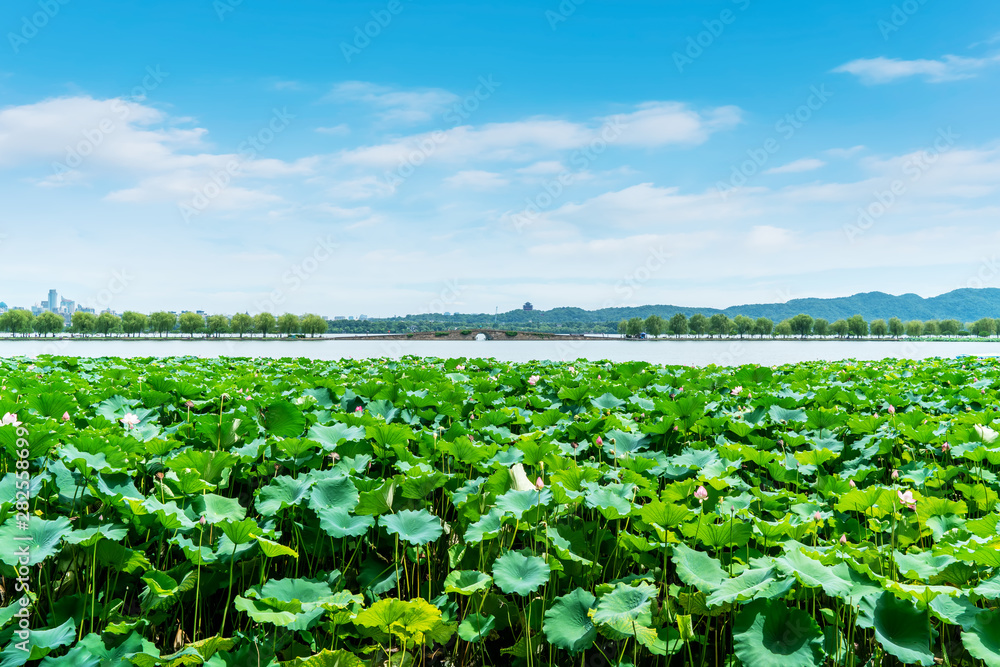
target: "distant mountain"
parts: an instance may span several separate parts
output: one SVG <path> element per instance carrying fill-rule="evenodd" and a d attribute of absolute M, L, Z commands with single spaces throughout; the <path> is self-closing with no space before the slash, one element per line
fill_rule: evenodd
<path fill-rule="evenodd" d="M 831 322 L 858 314 L 869 320 L 897 317 L 904 321 L 956 319 L 964 323 L 970 323 L 984 317 L 1000 318 L 1000 288 L 963 288 L 934 297 L 924 298 L 916 294 L 892 295 L 881 292 L 871 292 L 845 297 L 823 299 L 817 298 L 796 299 L 783 303 L 741 305 L 722 309 L 665 305 L 651 305 L 622 308 L 608 308 L 590 311 L 578 308 L 562 307 L 549 310 L 516 310 L 499 314 L 498 320 L 508 326 L 530 322 L 535 324 L 580 322 L 585 323 L 615 322 L 637 316 L 643 318 L 655 314 L 667 319 L 677 313 L 682 313 L 689 317 L 697 312 L 708 316 L 721 312 L 731 317 L 742 314 L 753 318 L 766 317 L 776 322 L 804 313 L 816 318 L 824 318 Z M 432 320 L 457 323 L 476 322 L 493 322 L 494 314 L 480 314 L 432 315 L 406 316 L 408 320 Z"/>

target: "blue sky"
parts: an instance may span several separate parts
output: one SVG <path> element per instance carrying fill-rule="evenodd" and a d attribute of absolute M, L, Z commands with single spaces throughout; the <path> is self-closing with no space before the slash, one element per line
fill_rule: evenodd
<path fill-rule="evenodd" d="M 1000 135 L 995 119 L 1000 77 L 1000 6 L 925 2 L 764 3 L 754 0 L 703 2 L 507 2 L 499 5 L 397 1 L 264 3 L 257 0 L 85 3 L 78 0 L 13 0 L 0 7 L 0 247 L 0 300 L 25 307 L 41 300 L 50 286 L 84 303 L 112 309 L 307 312 L 329 315 L 507 310 L 529 300 L 542 308 L 571 305 L 589 308 L 655 303 L 718 306 L 880 290 L 929 296 L 961 287 L 1000 287 L 998 215 L 1000 211 Z"/>

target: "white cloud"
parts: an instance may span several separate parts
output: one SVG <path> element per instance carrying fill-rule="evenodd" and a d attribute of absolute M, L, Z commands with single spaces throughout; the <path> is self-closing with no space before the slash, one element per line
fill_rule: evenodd
<path fill-rule="evenodd" d="M 462 188 L 467 188 L 475 190 L 489 190 L 501 188 L 509 184 L 508 180 L 498 173 L 490 172 L 479 170 L 468 170 L 461 171 L 445 179 L 445 183 L 451 187 Z"/>
<path fill-rule="evenodd" d="M 373 107 L 376 111 L 377 116 L 383 123 L 409 125 L 423 123 L 443 114 L 446 109 L 458 101 L 458 96 L 448 91 L 441 89 L 400 90 L 367 82 L 357 81 L 350 81 L 337 84 L 327 98 L 333 102 L 359 102 Z"/>
<path fill-rule="evenodd" d="M 835 68 L 832 72 L 853 74 L 868 86 L 887 83 L 900 79 L 916 76 L 924 77 L 928 82 L 935 83 L 971 78 L 977 75 L 979 71 L 1000 61 L 1000 55 L 983 58 L 969 58 L 951 55 L 947 55 L 938 60 L 921 59 L 913 60 L 905 60 L 880 57 L 868 59 L 858 59 Z"/>
<path fill-rule="evenodd" d="M 344 136 L 350 134 L 350 127 L 346 124 L 338 124 L 338 125 L 327 127 L 318 127 L 314 130 L 318 133 L 334 136 Z"/>
<path fill-rule="evenodd" d="M 740 123 L 742 114 L 739 108 L 731 106 L 716 108 L 700 114 L 683 103 L 654 101 L 640 104 L 635 112 L 604 119 L 613 128 L 620 122 L 622 126 L 621 136 L 615 143 L 632 146 L 657 147 L 671 144 L 694 145 L 704 143 L 713 132 L 732 128 Z"/>
<path fill-rule="evenodd" d="M 680 103 L 666 102 L 647 102 L 631 113 L 596 119 L 590 123 L 537 118 L 478 126 L 462 126 L 440 131 L 418 134 L 378 145 L 362 147 L 341 153 L 339 160 L 346 164 L 380 168 L 394 167 L 405 162 L 440 160 L 457 162 L 470 161 L 506 161 L 551 163 L 556 152 L 585 148 L 595 142 L 632 147 L 638 146 L 693 145 L 703 143 L 715 132 L 730 128 L 739 122 L 740 112 L 734 107 L 722 107 L 699 113 Z"/>
<path fill-rule="evenodd" d="M 863 145 L 858 145 L 848 148 L 839 148 L 829 149 L 825 151 L 825 154 L 838 159 L 847 159 L 867 150 L 867 147 Z"/>
<path fill-rule="evenodd" d="M 818 169 L 826 165 L 825 161 L 814 158 L 803 158 L 784 165 L 769 169 L 764 173 L 771 174 L 777 174 L 798 173 L 810 171 Z"/>

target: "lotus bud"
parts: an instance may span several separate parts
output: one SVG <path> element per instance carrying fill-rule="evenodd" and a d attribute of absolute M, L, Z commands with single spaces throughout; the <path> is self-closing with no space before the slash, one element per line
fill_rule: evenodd
<path fill-rule="evenodd" d="M 818 522 L 822 521 L 823 519 L 822 515 L 819 511 L 815 511 L 813 515 L 813 519 Z"/>
<path fill-rule="evenodd" d="M 355 409 L 355 413 L 362 413 L 364 409 L 363 408 L 362 406 L 357 406 Z"/>
<path fill-rule="evenodd" d="M 540 476 L 536 478 L 535 486 L 536 490 L 541 491 L 544 487 L 544 483 L 541 477 Z"/>
<path fill-rule="evenodd" d="M 699 486 L 697 490 L 696 490 L 694 494 L 695 498 L 699 500 L 702 504 L 708 497 L 708 492 L 704 486 Z"/>
<path fill-rule="evenodd" d="M 846 545 L 848 540 L 846 534 L 842 534 L 839 541 L 841 545 Z"/>
<path fill-rule="evenodd" d="M 193 407 L 194 407 L 194 405 L 193 401 L 189 400 L 184 403 L 184 406 L 188 408 L 189 409 Z"/>
<path fill-rule="evenodd" d="M 950 443 L 946 441 L 942 444 L 941 449 L 943 453 L 945 453 L 949 452 L 951 448 Z"/>
<path fill-rule="evenodd" d="M 599 447 L 603 446 L 603 438 L 602 440 L 601 436 L 597 436 L 596 441 L 596 445 Z"/>
<path fill-rule="evenodd" d="M 896 411 L 893 405 L 889 405 L 887 409 L 887 410 L 890 415 L 894 415 Z"/>
<path fill-rule="evenodd" d="M 204 525 L 207 523 L 207 520 L 205 516 L 201 516 L 201 517 L 199 520 L 199 524 Z"/>
<path fill-rule="evenodd" d="M 895 480 L 899 478 L 899 471 L 894 469 L 891 474 L 891 479 Z"/>
<path fill-rule="evenodd" d="M 573 442 L 572 444 L 571 442 L 571 446 L 574 450 L 578 448 L 579 446 L 580 445 L 576 442 Z"/>
<path fill-rule="evenodd" d="M 849 480 L 849 486 L 852 488 L 856 488 L 857 486 L 854 480 L 852 479 L 853 480 Z"/>
<path fill-rule="evenodd" d="M 157 472 L 155 476 L 156 476 L 156 479 L 161 481 L 164 479 L 164 475 L 165 476 L 163 472 Z"/>
<path fill-rule="evenodd" d="M 62 421 L 64 421 L 65 422 L 70 420 L 70 416 L 67 410 L 62 416 Z"/>

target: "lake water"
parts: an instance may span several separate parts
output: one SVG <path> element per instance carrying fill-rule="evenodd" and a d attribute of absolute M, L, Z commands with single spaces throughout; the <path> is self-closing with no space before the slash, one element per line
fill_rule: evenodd
<path fill-rule="evenodd" d="M 504 361 L 523 362 L 548 359 L 569 361 L 579 359 L 621 361 L 642 360 L 659 364 L 707 365 L 712 364 L 731 366 L 749 363 L 771 365 L 819 360 L 833 361 L 846 359 L 875 360 L 886 358 L 904 358 L 955 357 L 959 355 L 1000 356 L 1000 343 L 978 342 L 862 341 L 754 341 L 750 340 L 682 341 L 665 340 L 653 341 L 600 340 L 586 341 L 469 341 L 345 340 L 285 341 L 275 340 L 213 341 L 194 339 L 96 341 L 72 340 L 6 339 L 0 339 L 0 356 L 9 357 L 49 354 L 85 357 L 117 356 L 122 357 L 178 356 L 219 357 L 305 357 L 322 360 L 377 358 L 397 358 L 406 355 L 443 357 L 491 357 Z"/>

